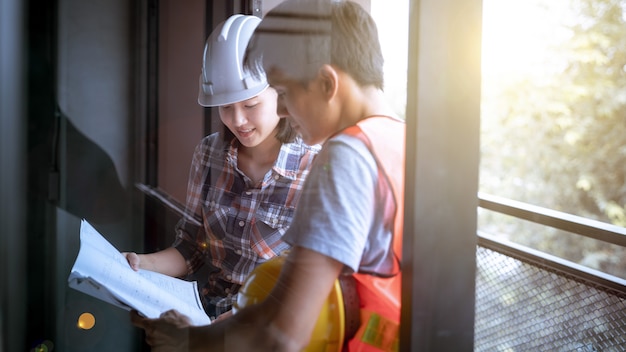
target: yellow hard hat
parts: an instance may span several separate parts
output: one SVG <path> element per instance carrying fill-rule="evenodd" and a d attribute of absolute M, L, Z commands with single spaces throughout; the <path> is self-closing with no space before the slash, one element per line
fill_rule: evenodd
<path fill-rule="evenodd" d="M 346 338 L 350 338 L 353 333 L 353 320 L 358 318 L 358 313 L 350 312 L 355 304 L 356 293 L 351 288 L 346 297 L 342 291 L 342 287 L 347 287 L 337 279 L 319 315 L 309 345 L 302 351 L 313 352 L 323 351 L 330 352 L 341 352 Z M 275 284 L 285 260 L 285 256 L 281 255 L 273 258 L 255 268 L 246 279 L 238 293 L 237 299 L 233 306 L 233 314 L 243 308 L 260 302 L 268 296 Z M 348 323 L 348 335 L 346 335 L 346 323 Z"/>

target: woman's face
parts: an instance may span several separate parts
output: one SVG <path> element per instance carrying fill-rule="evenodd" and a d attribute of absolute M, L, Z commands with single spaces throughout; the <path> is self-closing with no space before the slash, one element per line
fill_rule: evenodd
<path fill-rule="evenodd" d="M 257 96 L 243 101 L 227 105 L 223 105 L 219 107 L 219 113 L 221 120 L 240 142 L 243 145 L 247 147 L 253 147 L 257 146 L 269 138 L 274 138 L 280 118 L 277 113 L 277 96 L 276 92 L 273 88 L 269 87 Z"/>

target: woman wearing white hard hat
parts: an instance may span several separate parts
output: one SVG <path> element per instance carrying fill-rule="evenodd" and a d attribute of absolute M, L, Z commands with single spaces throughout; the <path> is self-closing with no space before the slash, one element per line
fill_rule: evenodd
<path fill-rule="evenodd" d="M 291 222 L 307 173 L 320 146 L 305 146 L 286 120 L 277 115 L 277 94 L 264 77 L 252 77 L 242 67 L 243 56 L 249 40 L 260 19 L 254 16 L 233 15 L 215 28 L 207 40 L 204 50 L 202 72 L 200 76 L 198 101 L 200 105 L 218 107 L 221 121 L 226 127 L 223 133 L 214 133 L 202 139 L 194 152 L 188 185 L 185 215 L 176 226 L 176 239 L 172 246 L 159 252 L 148 254 L 125 253 L 128 263 L 136 270 L 142 268 L 178 277 L 186 277 L 192 274 L 202 283 L 201 294 L 206 313 L 213 318 L 230 311 L 240 286 L 255 267 L 288 249 L 288 245 L 282 241 L 282 236 Z"/>

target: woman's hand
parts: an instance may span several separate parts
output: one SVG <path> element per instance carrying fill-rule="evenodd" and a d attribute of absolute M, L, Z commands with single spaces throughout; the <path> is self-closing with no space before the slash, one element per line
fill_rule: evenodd
<path fill-rule="evenodd" d="M 122 252 L 132 269 L 136 271 L 140 269 L 148 270 L 174 277 L 182 277 L 187 274 L 188 269 L 185 258 L 181 255 L 179 251 L 173 247 L 168 247 L 168 248 L 158 252 L 143 254 L 138 254 L 134 252 Z"/>
<path fill-rule="evenodd" d="M 122 252 L 122 255 L 124 255 L 128 262 L 130 266 L 134 271 L 138 271 L 140 268 L 141 259 L 139 255 L 134 252 Z"/>

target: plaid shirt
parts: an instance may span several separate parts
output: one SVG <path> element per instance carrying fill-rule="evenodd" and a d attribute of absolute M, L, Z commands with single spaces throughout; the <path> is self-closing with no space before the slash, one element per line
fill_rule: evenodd
<path fill-rule="evenodd" d="M 238 141 L 224 142 L 218 132 L 204 138 L 196 148 L 192 161 L 187 193 L 185 216 L 176 225 L 176 239 L 173 245 L 186 259 L 189 275 L 194 275 L 202 287 L 201 293 L 208 316 L 215 316 L 230 310 L 241 285 L 248 275 L 256 266 L 290 248 L 282 241 L 282 237 L 292 220 L 305 178 L 320 147 L 304 145 L 298 137 L 293 143 L 283 144 L 273 167 L 264 177 L 259 188 L 237 168 Z"/>

